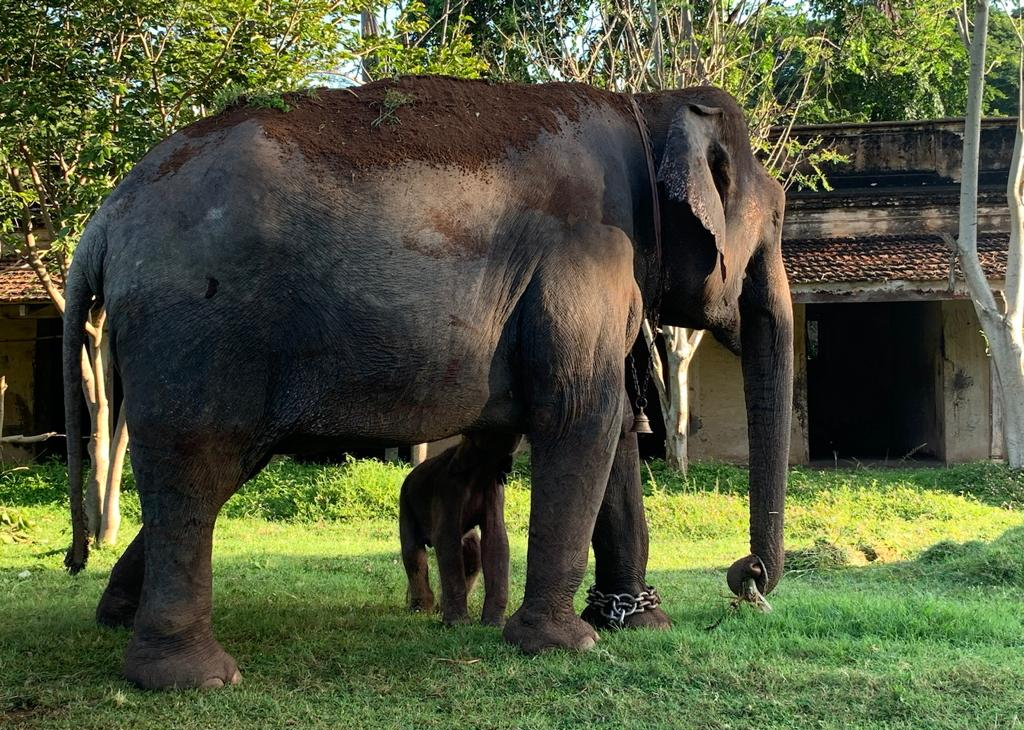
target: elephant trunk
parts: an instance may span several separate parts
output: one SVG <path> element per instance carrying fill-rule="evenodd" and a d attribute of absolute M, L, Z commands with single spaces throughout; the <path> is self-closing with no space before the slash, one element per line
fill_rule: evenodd
<path fill-rule="evenodd" d="M 780 253 L 777 248 L 759 254 L 751 263 L 740 303 L 741 323 L 741 354 L 748 425 L 749 455 L 750 554 L 733 564 L 726 579 L 732 592 L 741 597 L 755 595 L 754 585 L 762 595 L 767 595 L 781 579 L 784 566 L 783 524 L 791 423 L 793 368 L 793 320 L 791 300 Z"/>

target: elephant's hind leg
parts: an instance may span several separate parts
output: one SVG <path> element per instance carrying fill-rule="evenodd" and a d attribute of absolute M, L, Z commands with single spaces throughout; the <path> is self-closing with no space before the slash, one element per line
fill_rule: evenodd
<path fill-rule="evenodd" d="M 138 607 L 143 584 L 145 555 L 144 544 L 144 528 L 140 528 L 139 532 L 119 559 L 112 570 L 109 581 L 97 607 L 96 619 L 99 624 L 113 628 L 120 627 L 132 628 Z"/>
<path fill-rule="evenodd" d="M 138 443 L 133 445 L 133 464 L 139 491 L 145 528 L 143 585 L 132 638 L 122 667 L 125 678 L 142 687 L 151 689 L 205 687 L 216 687 L 239 682 L 241 677 L 234 659 L 215 641 L 212 631 L 212 581 L 211 558 L 214 521 L 221 506 L 243 480 L 239 462 L 211 451 L 198 456 L 182 451 L 150 449 Z"/>

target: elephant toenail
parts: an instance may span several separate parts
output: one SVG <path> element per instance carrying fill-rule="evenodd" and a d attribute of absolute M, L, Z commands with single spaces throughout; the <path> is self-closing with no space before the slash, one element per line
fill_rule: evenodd
<path fill-rule="evenodd" d="M 224 682 L 220 678 L 214 677 L 206 680 L 202 683 L 201 688 L 204 689 L 220 688 L 224 686 Z"/>

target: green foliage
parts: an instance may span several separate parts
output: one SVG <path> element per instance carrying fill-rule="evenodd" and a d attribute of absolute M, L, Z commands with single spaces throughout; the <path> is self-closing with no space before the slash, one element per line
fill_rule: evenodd
<path fill-rule="evenodd" d="M 812 0 L 807 5 L 816 27 L 837 45 L 837 53 L 828 80 L 828 92 L 816 105 L 808 108 L 805 118 L 811 121 L 878 121 L 937 118 L 964 115 L 969 65 L 968 53 L 958 32 L 955 15 L 965 7 L 960 0 L 888 0 L 883 4 L 870 0 Z M 1015 113 L 1019 44 L 1013 31 L 1011 18 L 993 3 L 987 60 L 989 81 L 985 101 L 986 113 Z"/>
<path fill-rule="evenodd" d="M 412 74 L 440 74 L 474 79 L 488 70 L 488 64 L 474 46 L 470 30 L 475 21 L 467 14 L 449 11 L 441 19 L 432 18 L 422 0 L 410 0 L 399 4 L 394 19 L 386 23 L 379 34 L 363 36 L 353 48 L 353 55 L 360 59 L 362 68 L 371 79 L 375 79 Z M 385 2 L 372 4 L 366 9 L 373 14 L 385 15 L 385 9 L 396 10 L 392 4 Z"/>
<path fill-rule="evenodd" d="M 42 230 L 41 210 L 50 214 L 57 249 L 64 254 L 72 249 L 86 221 L 117 182 L 155 142 L 214 109 L 234 89 L 260 89 L 248 101 L 282 108 L 276 94 L 303 84 L 311 72 L 339 63 L 351 29 L 344 21 L 346 7 L 330 0 L 287 0 L 271 3 L 184 0 L 135 2 L 130 8 L 109 0 L 79 0 L 54 5 L 36 0 L 6 5 L 0 36 L 0 241 L 6 247 L 22 247 L 23 202 L 33 208 L 34 225 Z M 15 192 L 10 182 L 13 172 L 21 178 L 22 193 Z M 31 184 L 33 170 L 41 177 L 41 190 Z"/>
<path fill-rule="evenodd" d="M 818 471 L 800 468 L 790 470 L 787 504 L 787 546 L 797 550 L 818 550 L 824 543 L 844 552 L 853 564 L 904 559 L 944 537 L 960 541 L 991 536 L 1018 523 L 1024 503 L 1024 475 L 997 464 L 971 464 L 942 469 L 867 469 Z M 273 462 L 226 503 L 222 514 L 228 517 L 260 519 L 277 522 L 317 523 L 396 522 L 398 514 L 398 495 L 409 466 L 354 459 L 332 466 L 304 465 L 283 457 Z M 748 529 L 747 474 L 744 468 L 714 463 L 693 464 L 685 478 L 657 459 L 645 465 L 645 507 L 651 530 L 683 539 L 717 540 L 730 535 L 744 535 Z M 0 505 L 51 508 L 66 503 L 66 470 L 55 462 L 0 475 Z M 524 535 L 529 523 L 530 483 L 528 462 L 519 459 L 506 486 L 506 520 L 510 530 Z M 140 514 L 131 470 L 126 469 L 122 510 L 127 519 L 139 520 Z"/>

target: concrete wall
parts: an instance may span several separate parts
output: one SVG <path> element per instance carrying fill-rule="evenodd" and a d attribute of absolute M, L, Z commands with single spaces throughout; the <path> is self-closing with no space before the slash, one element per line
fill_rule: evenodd
<path fill-rule="evenodd" d="M 943 398 L 941 411 L 944 424 L 944 461 L 952 463 L 986 459 L 990 457 L 992 432 L 990 371 L 989 360 L 985 352 L 985 344 L 972 303 L 967 301 L 943 301 L 942 306 L 942 345 L 941 349 Z"/>
<path fill-rule="evenodd" d="M 690 384 L 691 413 L 690 444 L 690 458 L 697 461 L 704 460 L 746 463 L 748 459 L 747 429 L 740 360 L 711 337 L 707 335 L 702 341 L 691 367 Z M 804 324 L 805 306 L 797 303 L 794 307 L 794 388 L 790 459 L 791 464 L 807 463 L 808 459 L 805 328 Z"/>
<path fill-rule="evenodd" d="M 832 190 L 828 192 L 791 190 L 788 194 L 783 239 L 906 233 L 956 233 L 958 228 L 959 192 L 963 121 L 956 119 L 930 121 L 878 123 L 859 125 L 813 125 L 794 129 L 795 136 L 807 140 L 820 137 L 847 158 L 849 162 L 824 165 L 824 170 Z M 978 216 L 980 231 L 1006 231 L 1009 223 L 1005 191 L 1015 132 L 1015 119 L 985 119 L 982 126 Z"/>

